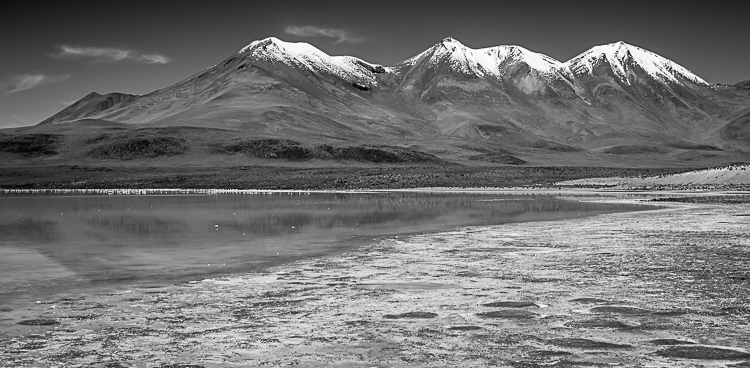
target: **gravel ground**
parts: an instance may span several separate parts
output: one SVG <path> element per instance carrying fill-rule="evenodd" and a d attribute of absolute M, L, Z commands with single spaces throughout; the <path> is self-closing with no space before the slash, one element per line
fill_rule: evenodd
<path fill-rule="evenodd" d="M 577 366 L 750 367 L 750 209 L 749 203 L 682 205 L 654 211 L 613 214 L 577 219 L 467 228 L 449 232 L 386 239 L 354 252 L 292 263 L 262 273 L 158 287 L 68 296 L 15 308 L 0 308 L 0 367 L 225 367 L 229 366 L 370 367 L 572 367 Z"/>

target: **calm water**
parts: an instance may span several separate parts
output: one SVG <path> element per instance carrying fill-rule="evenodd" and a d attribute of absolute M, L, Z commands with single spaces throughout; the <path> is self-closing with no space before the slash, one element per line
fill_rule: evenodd
<path fill-rule="evenodd" d="M 133 284 L 164 283 L 202 278 L 211 275 L 255 271 L 283 262 L 345 250 L 371 242 L 376 238 L 409 233 L 447 230 L 466 225 L 480 225 L 564 218 L 637 209 L 637 207 L 558 200 L 551 197 L 430 194 L 297 194 L 280 194 L 232 195 L 147 195 L 125 196 L 86 195 L 0 195 L 0 306 L 11 300 L 41 298 L 63 292 Z"/>

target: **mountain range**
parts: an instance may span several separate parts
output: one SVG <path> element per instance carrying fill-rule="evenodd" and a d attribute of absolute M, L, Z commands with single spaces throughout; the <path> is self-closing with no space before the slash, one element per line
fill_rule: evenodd
<path fill-rule="evenodd" d="M 35 126 L 6 133 L 55 136 L 53 153 L 61 159 L 114 160 L 188 158 L 193 162 L 221 163 L 271 159 L 340 161 L 445 161 L 463 164 L 606 165 L 706 165 L 750 160 L 750 92 L 746 82 L 735 85 L 710 84 L 677 63 L 645 49 L 622 42 L 593 47 L 565 63 L 516 45 L 473 49 L 449 37 L 413 57 L 389 67 L 349 56 L 331 56 L 307 43 L 290 43 L 272 37 L 252 42 L 219 63 L 173 85 L 141 96 L 120 93 L 90 94 Z"/>

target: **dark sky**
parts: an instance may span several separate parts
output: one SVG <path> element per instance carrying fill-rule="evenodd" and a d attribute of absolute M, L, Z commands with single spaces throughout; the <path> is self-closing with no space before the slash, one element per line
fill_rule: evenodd
<path fill-rule="evenodd" d="M 170 85 L 220 61 L 252 41 L 272 36 L 288 41 L 306 41 L 332 55 L 353 55 L 374 63 L 390 65 L 415 55 L 450 35 L 472 48 L 500 45 L 517 45 L 565 61 L 593 46 L 621 40 L 652 51 L 677 62 L 709 82 L 733 84 L 750 78 L 750 24 L 747 20 L 747 12 L 738 1 L 711 1 L 693 5 L 685 1 L 479 1 L 459 0 L 443 5 L 437 1 L 192 1 L 40 1 L 24 0 L 11 7 L 4 4 L 0 19 L 0 127 L 31 125 L 37 123 L 92 91 L 143 94 Z"/>

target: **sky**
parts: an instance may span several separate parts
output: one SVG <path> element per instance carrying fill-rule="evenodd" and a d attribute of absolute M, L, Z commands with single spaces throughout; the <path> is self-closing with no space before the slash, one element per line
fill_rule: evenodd
<path fill-rule="evenodd" d="M 731 84 L 750 79 L 750 26 L 744 10 L 738 1 L 689 2 L 683 1 L 610 1 L 604 0 L 548 1 L 415 1 L 317 1 L 139 0 L 122 2 L 57 0 L 53 1 L 17 0 L 14 5 L 4 5 L 0 20 L 0 128 L 34 125 L 91 92 L 144 94 L 171 85 L 218 63 L 252 41 L 272 36 L 291 42 L 307 42 L 332 55 L 353 55 L 373 63 L 391 65 L 416 55 L 450 35 L 471 48 L 516 44 L 565 62 L 593 46 L 622 41 L 647 49 L 675 61 L 709 82 Z"/>

